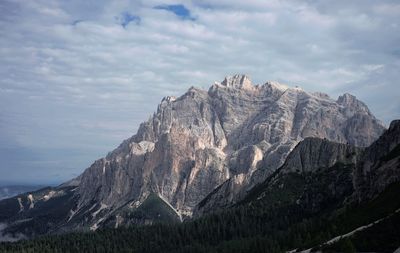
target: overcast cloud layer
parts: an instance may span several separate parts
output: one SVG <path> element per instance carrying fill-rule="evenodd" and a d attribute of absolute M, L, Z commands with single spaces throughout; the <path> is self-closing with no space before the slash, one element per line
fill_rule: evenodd
<path fill-rule="evenodd" d="M 323 91 L 334 97 L 346 92 L 352 93 L 367 104 L 375 115 L 387 124 L 393 119 L 400 118 L 400 1 L 311 1 L 241 1 L 224 0 L 220 1 L 50 1 L 0 0 L 0 160 L 0 181 L 31 182 L 38 183 L 59 182 L 76 176 L 95 160 L 113 149 L 123 140 L 134 134 L 139 124 L 150 116 L 163 96 L 183 94 L 191 85 L 207 89 L 214 81 L 221 81 L 226 74 L 243 73 L 250 75 L 255 83 L 263 83 L 268 80 L 280 81 L 291 86 L 297 85 L 308 91 Z"/>

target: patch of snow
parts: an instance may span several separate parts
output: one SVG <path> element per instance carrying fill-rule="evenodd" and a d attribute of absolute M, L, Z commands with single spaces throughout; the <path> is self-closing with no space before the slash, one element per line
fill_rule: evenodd
<path fill-rule="evenodd" d="M 116 220 L 114 228 L 118 228 L 121 223 L 122 223 L 123 219 L 124 218 L 119 215 L 117 215 L 115 216 Z"/>
<path fill-rule="evenodd" d="M 102 173 L 104 176 L 107 169 L 107 167 L 110 163 L 107 159 L 103 158 L 103 162 Z"/>
<path fill-rule="evenodd" d="M 362 226 L 359 227 L 345 234 L 340 235 L 333 238 L 318 246 L 320 246 L 332 244 L 342 239 L 349 237 L 353 235 L 357 232 L 362 231 L 379 223 L 384 220 L 385 220 L 390 217 L 395 213 L 396 213 L 400 212 L 400 208 L 394 212 L 383 218 L 377 220 L 369 224 Z M 312 248 L 305 250 L 298 253 L 307 253 L 311 252 Z M 394 252 L 395 253 L 400 253 L 400 248 Z M 292 252 L 293 252 L 297 249 L 293 249 L 295 250 L 287 251 L 287 253 Z"/>
<path fill-rule="evenodd" d="M 128 205 L 130 209 L 136 208 L 140 206 L 141 204 L 141 202 L 139 201 L 134 201 L 132 202 Z"/>
<path fill-rule="evenodd" d="M 101 203 L 101 205 L 99 209 L 92 214 L 92 216 L 93 218 L 97 216 L 98 213 L 102 210 L 107 208 L 108 206 L 105 204 Z"/>
<path fill-rule="evenodd" d="M 18 224 L 30 221 L 34 218 L 26 218 L 28 219 L 23 219 L 14 221 L 13 224 Z"/>
<path fill-rule="evenodd" d="M 94 224 L 90 227 L 91 232 L 92 231 L 96 231 L 98 228 L 98 224 L 96 223 Z"/>
<path fill-rule="evenodd" d="M 34 208 L 34 199 L 32 194 L 29 194 L 27 197 L 30 202 L 29 210 L 30 209 Z"/>
<path fill-rule="evenodd" d="M 20 209 L 19 212 L 22 212 L 24 209 L 24 207 L 22 203 L 22 199 L 21 198 L 17 198 L 18 200 Z"/>
<path fill-rule="evenodd" d="M 70 211 L 70 214 L 67 221 L 68 222 L 73 218 L 77 211 L 78 210 L 74 211 L 72 208 Z"/>
<path fill-rule="evenodd" d="M 183 221 L 181 213 L 176 210 L 163 196 L 159 194 L 158 196 L 159 196 L 161 200 L 162 200 L 175 212 L 178 216 L 181 222 Z"/>
<path fill-rule="evenodd" d="M 92 207 L 91 206 L 87 212 L 89 212 L 95 208 L 97 204 L 94 204 Z"/>
<path fill-rule="evenodd" d="M 93 224 L 90 228 L 91 231 L 96 231 L 98 229 L 98 225 L 104 220 L 104 218 L 100 218 L 97 222 Z"/>
<path fill-rule="evenodd" d="M 353 235 L 355 233 L 359 231 L 361 231 L 373 226 L 390 217 L 394 215 L 393 214 L 400 212 L 400 208 L 396 210 L 395 211 L 395 212 L 385 217 L 375 221 L 371 223 L 357 228 L 350 232 L 343 235 L 338 236 L 330 240 L 323 244 L 331 244 L 343 238 L 346 238 Z"/>
<path fill-rule="evenodd" d="M 347 233 L 333 238 L 325 243 L 326 244 L 332 244 L 344 238 L 350 237 L 351 236 L 357 232 L 360 231 L 365 230 L 365 229 L 370 227 L 380 222 L 382 219 L 379 220 L 374 222 L 367 225 L 362 226 L 355 229 L 354 230 Z"/>
<path fill-rule="evenodd" d="M 50 199 L 55 196 L 56 192 L 54 191 L 50 191 L 47 195 L 44 195 L 43 199 L 45 200 L 43 201 L 48 201 Z"/>

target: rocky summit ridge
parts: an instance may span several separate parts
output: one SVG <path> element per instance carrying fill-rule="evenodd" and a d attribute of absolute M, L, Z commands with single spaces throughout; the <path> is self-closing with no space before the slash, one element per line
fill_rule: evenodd
<path fill-rule="evenodd" d="M 152 195 L 152 202 L 162 202 L 163 208 L 169 208 L 181 219 L 192 216 L 194 211 L 199 215 L 214 209 L 229 205 L 243 197 L 248 189 L 260 182 L 282 165 L 290 152 L 303 138 L 314 137 L 365 148 L 378 138 L 385 129 L 384 125 L 372 115 L 367 106 L 350 94 L 345 94 L 336 100 L 323 93 L 309 93 L 297 87 L 291 87 L 275 82 L 267 82 L 262 85 L 253 85 L 249 77 L 242 75 L 234 75 L 214 84 L 207 91 L 193 87 L 180 97 L 165 97 L 158 106 L 157 110 L 149 120 L 142 123 L 137 132 L 105 157 L 96 161 L 77 178 L 59 187 L 67 187 L 70 195 L 67 215 L 55 230 L 81 229 L 88 228 L 94 230 L 105 224 L 117 227 L 131 222 L 131 215 Z"/>
<path fill-rule="evenodd" d="M 317 137 L 358 146 L 368 146 L 383 132 L 384 126 L 371 113 L 367 107 L 353 96 L 348 94 L 341 96 L 336 101 L 325 95 L 308 93 L 297 87 L 291 88 L 275 82 L 268 82 L 263 85 L 253 85 L 249 77 L 242 75 L 235 75 L 211 86 L 208 91 L 192 87 L 180 98 L 168 97 L 164 98 L 152 118 L 141 124 L 136 135 L 125 141 L 105 158 L 97 161 L 82 174 L 78 189 L 80 197 L 78 209 L 93 201 L 104 203 L 111 210 L 120 206 L 129 201 L 139 204 L 145 200 L 150 192 L 155 192 L 164 198 L 183 216 L 190 216 L 198 203 L 221 184 L 233 181 L 233 185 L 228 192 L 233 193 L 264 179 L 268 174 L 283 164 L 288 154 L 300 140 L 306 137 Z M 234 198 L 224 198 L 229 201 Z"/>

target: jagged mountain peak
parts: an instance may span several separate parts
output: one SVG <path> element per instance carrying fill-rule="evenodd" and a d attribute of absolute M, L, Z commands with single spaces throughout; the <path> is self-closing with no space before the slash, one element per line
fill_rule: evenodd
<path fill-rule="evenodd" d="M 357 110 L 364 112 L 365 114 L 372 115 L 366 104 L 365 104 L 361 101 L 357 99 L 357 97 L 348 93 L 346 93 L 338 97 L 337 102 L 340 105 L 346 107 L 344 108 L 349 108 L 354 111 Z"/>
<path fill-rule="evenodd" d="M 249 187 L 263 180 L 284 163 L 287 156 L 298 142 L 308 137 L 317 137 L 358 146 L 367 146 L 383 132 L 384 128 L 376 118 L 361 107 L 346 102 L 345 106 L 325 95 L 309 93 L 297 87 L 291 87 L 274 82 L 268 82 L 261 86 L 252 84 L 250 78 L 245 75 L 228 76 L 221 84 L 216 83 L 207 91 L 193 87 L 180 97 L 167 96 L 163 98 L 156 111 L 149 120 L 142 123 L 137 132 L 104 158 L 97 160 L 72 183 L 66 185 L 74 185 L 72 209 L 67 212 L 73 213 L 73 218 L 68 218 L 65 226 L 77 228 L 90 227 L 97 228 L 107 220 L 118 221 L 119 225 L 126 223 L 130 212 L 145 201 L 150 192 L 157 194 L 183 217 L 192 215 L 194 208 L 211 192 L 216 193 L 205 206 L 212 208 L 214 203 L 222 200 L 230 203 L 239 199 Z M 126 221 L 121 223 L 122 215 Z M 343 103 L 349 99 L 342 98 Z"/>
<path fill-rule="evenodd" d="M 230 88 L 247 89 L 253 89 L 254 87 L 251 80 L 247 75 L 241 74 L 235 74 L 237 75 L 229 76 L 225 77 L 225 78 L 221 83 L 222 86 L 225 86 Z"/>
<path fill-rule="evenodd" d="M 338 101 L 337 99 L 338 103 L 343 104 L 351 104 L 357 101 L 357 99 L 354 95 L 347 93 L 342 94 L 344 95 L 339 96 Z"/>
<path fill-rule="evenodd" d="M 140 168 L 146 176 L 140 179 L 137 186 L 140 190 L 136 198 L 140 198 L 148 189 L 155 190 L 163 196 L 180 212 L 190 213 L 192 208 L 204 197 L 215 188 L 229 178 L 241 178 L 240 183 L 252 185 L 255 178 L 263 178 L 283 163 L 287 155 L 300 140 L 307 137 L 318 137 L 340 142 L 363 146 L 370 144 L 384 129 L 375 119 L 357 108 L 349 108 L 344 114 L 340 105 L 328 96 L 309 93 L 298 87 L 292 87 L 274 82 L 268 82 L 261 86 L 253 86 L 249 77 L 245 75 L 236 75 L 226 78 L 221 84 L 216 83 L 207 91 L 192 87 L 184 94 L 177 98 L 166 97 L 162 101 L 153 117 L 141 125 L 137 134 L 127 141 L 135 143 L 124 146 L 131 147 L 120 151 L 114 160 L 123 167 L 127 165 Z M 132 147 L 142 147 L 143 142 L 152 149 L 141 149 L 145 160 L 136 161 L 137 152 L 132 151 Z M 355 111 L 363 116 L 363 121 L 352 119 Z M 108 198 L 116 205 L 114 193 L 103 193 L 112 196 Z M 365 125 L 370 128 L 368 133 L 360 129 Z M 135 197 L 132 193 L 125 192 L 123 196 Z M 361 130 L 360 138 L 355 133 L 359 134 Z M 209 180 L 211 174 L 213 179 Z"/>

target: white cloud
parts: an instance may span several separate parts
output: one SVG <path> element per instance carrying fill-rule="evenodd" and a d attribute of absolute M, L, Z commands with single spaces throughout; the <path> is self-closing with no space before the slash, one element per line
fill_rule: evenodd
<path fill-rule="evenodd" d="M 79 150 L 80 156 L 76 159 L 76 154 L 63 159 L 44 155 L 34 158 L 43 164 L 58 159 L 61 168 L 73 168 L 76 174 L 90 164 L 93 159 L 103 155 L 135 132 L 140 122 L 148 118 L 164 95 L 179 95 L 192 85 L 207 87 L 224 76 L 238 72 L 250 74 L 256 83 L 274 80 L 301 86 L 307 90 L 327 92 L 334 96 L 347 92 L 353 93 L 370 105 L 373 112 L 387 122 L 395 117 L 399 117 L 399 104 L 387 105 L 388 97 L 394 99 L 399 90 L 397 82 L 400 52 L 398 45 L 400 39 L 396 5 L 389 1 L 382 1 L 378 5 L 372 1 L 337 1 L 330 3 L 323 1 L 207 1 L 95 1 L 56 1 L 1 1 L 0 8 L 4 14 L 0 19 L 0 96 L 1 134 L 12 140 L 14 144 L 31 150 L 57 148 L 61 150 Z M 196 20 L 183 20 L 168 12 L 152 9 L 158 4 L 184 4 Z M 126 12 L 140 18 L 140 23 L 123 26 L 115 18 Z M 67 177 L 72 173 L 44 166 L 42 170 L 54 170 Z M 29 173 L 29 165 L 24 172 Z"/>

